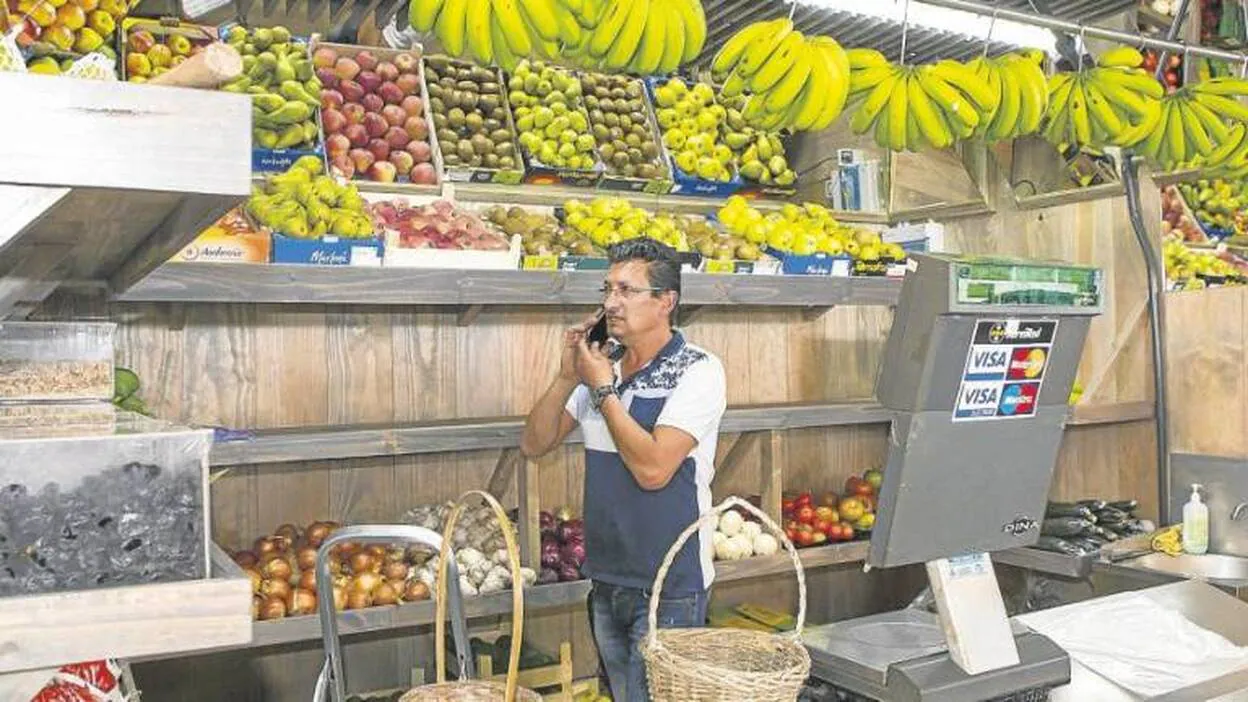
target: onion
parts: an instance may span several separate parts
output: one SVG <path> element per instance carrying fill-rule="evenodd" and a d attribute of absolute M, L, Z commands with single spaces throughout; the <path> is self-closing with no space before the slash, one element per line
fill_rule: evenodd
<path fill-rule="evenodd" d="M 372 606 L 372 595 L 368 592 L 353 590 L 347 594 L 346 605 L 346 609 L 362 609 Z"/>
<path fill-rule="evenodd" d="M 259 559 L 254 552 L 248 550 L 244 550 L 234 553 L 233 558 L 234 562 L 241 567 L 246 568 L 257 565 Z"/>
<path fill-rule="evenodd" d="M 429 587 L 423 581 L 415 580 L 408 581 L 403 593 L 403 600 L 411 602 L 429 599 L 431 595 Z"/>
<path fill-rule="evenodd" d="M 264 563 L 261 569 L 262 574 L 269 579 L 289 581 L 294 573 L 288 561 L 280 557 L 271 559 Z"/>
<path fill-rule="evenodd" d="M 293 541 L 283 536 L 273 535 L 270 539 L 276 547 L 277 552 L 284 553 L 290 550 L 293 545 Z"/>
<path fill-rule="evenodd" d="M 382 570 L 382 575 L 388 580 L 397 580 L 402 581 L 407 579 L 409 572 L 408 566 L 402 562 L 387 562 Z"/>
<path fill-rule="evenodd" d="M 559 544 L 553 541 L 543 541 L 541 548 L 541 566 L 545 568 L 556 568 L 560 562 L 560 549 Z"/>
<path fill-rule="evenodd" d="M 284 599 L 288 596 L 292 589 L 289 583 L 285 580 L 270 580 L 262 581 L 260 588 L 260 593 L 266 597 Z"/>
<path fill-rule="evenodd" d="M 358 575 L 369 572 L 374 564 L 374 559 L 372 555 L 365 551 L 360 551 L 351 555 L 349 561 L 350 568 L 353 574 Z"/>
<path fill-rule="evenodd" d="M 372 593 L 383 581 L 382 577 L 378 574 L 370 572 L 365 572 L 355 576 L 350 589 L 353 592 L 359 592 Z"/>
<path fill-rule="evenodd" d="M 372 555 L 373 559 L 379 562 L 384 562 L 387 555 L 387 550 L 384 546 L 378 545 L 369 545 L 365 550 Z"/>
<path fill-rule="evenodd" d="M 583 539 L 583 528 L 579 520 L 573 520 L 560 523 L 556 530 L 557 539 L 562 543 L 566 543 L 573 540 Z"/>
<path fill-rule="evenodd" d="M 560 559 L 565 563 L 571 563 L 579 567 L 585 561 L 585 548 L 582 542 L 576 541 L 572 541 L 564 545 L 561 549 L 559 555 Z"/>
<path fill-rule="evenodd" d="M 312 569 L 301 571 L 301 573 L 297 581 L 297 587 L 315 592 L 317 588 L 316 570 Z"/>
<path fill-rule="evenodd" d="M 317 608 L 317 601 L 315 593 L 305 589 L 299 588 L 292 591 L 285 601 L 287 612 L 291 615 L 313 614 Z"/>
<path fill-rule="evenodd" d="M 317 553 L 317 549 L 310 546 L 303 546 L 298 549 L 296 553 L 296 561 L 297 565 L 300 570 L 307 570 L 312 569 L 316 566 Z"/>
<path fill-rule="evenodd" d="M 330 573 L 336 576 L 338 575 L 342 575 L 344 570 L 342 561 L 340 558 L 331 555 L 329 559 L 329 569 Z"/>
<path fill-rule="evenodd" d="M 295 542 L 300 538 L 300 530 L 295 524 L 285 523 L 278 527 L 274 532 L 275 536 L 283 537 L 293 544 Z"/>
<path fill-rule="evenodd" d="M 579 569 L 575 563 L 565 562 L 561 564 L 559 571 L 559 579 L 566 582 L 580 580 L 581 576 Z"/>
<path fill-rule="evenodd" d="M 314 522 L 308 526 L 305 535 L 307 543 L 314 548 L 319 548 L 325 539 L 331 532 L 329 524 L 322 522 Z"/>
<path fill-rule="evenodd" d="M 259 593 L 263 577 L 257 569 L 253 567 L 249 567 L 243 569 L 250 579 L 253 594 Z"/>
<path fill-rule="evenodd" d="M 346 608 L 347 600 L 347 592 L 345 588 L 336 584 L 332 589 L 333 595 L 334 607 L 336 611 L 342 611 Z"/>
<path fill-rule="evenodd" d="M 385 555 L 384 561 L 387 563 L 403 563 L 406 559 L 406 550 L 401 547 L 396 547 L 388 550 Z"/>
<path fill-rule="evenodd" d="M 277 543 L 271 538 L 267 537 L 261 537 L 256 540 L 253 546 L 253 550 L 261 560 L 267 555 L 278 552 Z"/>
<path fill-rule="evenodd" d="M 373 593 L 373 603 L 378 606 L 393 605 L 398 603 L 399 599 L 399 592 L 387 582 L 382 582 Z"/>
<path fill-rule="evenodd" d="M 545 511 L 541 511 L 539 514 L 539 527 L 544 532 L 549 531 L 554 529 L 556 524 L 555 518 L 552 513 Z"/>
<path fill-rule="evenodd" d="M 284 599 L 275 596 L 267 598 L 260 606 L 259 610 L 259 619 L 264 620 L 270 620 L 283 618 L 286 614 L 286 605 Z"/>

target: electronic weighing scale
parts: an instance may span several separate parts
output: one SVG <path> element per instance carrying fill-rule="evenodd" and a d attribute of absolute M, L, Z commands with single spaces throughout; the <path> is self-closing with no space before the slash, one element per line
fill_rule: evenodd
<path fill-rule="evenodd" d="M 1008 618 L 988 553 L 1036 543 L 1068 410 L 1067 402 L 1091 318 L 1103 310 L 1103 277 L 1099 269 L 1065 264 L 927 253 L 913 256 L 875 385 L 878 399 L 892 414 L 889 453 L 867 562 L 870 568 L 925 563 L 939 615 L 913 608 L 805 629 L 803 640 L 812 656 L 812 676 L 833 686 L 839 694 L 827 699 L 907 702 L 1031 701 L 1047 699 L 1047 691 L 1070 681 L 1070 662 L 1066 653 L 1049 640 Z"/>

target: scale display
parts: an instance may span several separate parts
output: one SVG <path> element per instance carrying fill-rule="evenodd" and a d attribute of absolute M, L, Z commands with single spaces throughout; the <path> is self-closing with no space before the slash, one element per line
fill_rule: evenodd
<path fill-rule="evenodd" d="M 1063 265 L 1054 265 L 995 258 L 949 258 L 954 264 L 955 300 L 957 304 L 970 306 L 1037 305 L 1098 308 L 1101 304 L 1102 275 L 1098 269 Z"/>

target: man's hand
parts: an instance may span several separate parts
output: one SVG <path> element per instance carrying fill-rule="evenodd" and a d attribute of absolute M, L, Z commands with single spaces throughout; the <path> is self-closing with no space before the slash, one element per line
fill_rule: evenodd
<path fill-rule="evenodd" d="M 614 380 L 614 371 L 612 362 L 605 354 L 601 344 L 595 343 L 589 344 L 582 334 L 581 339 L 577 342 L 575 362 L 576 372 L 582 383 L 592 390 L 602 386 L 612 384 Z"/>
<path fill-rule="evenodd" d="M 599 316 L 595 313 L 578 325 L 565 329 L 563 336 L 563 348 L 561 356 L 560 378 L 569 381 L 577 381 L 579 377 L 577 365 L 578 346 L 585 340 L 588 332 L 597 322 Z"/>

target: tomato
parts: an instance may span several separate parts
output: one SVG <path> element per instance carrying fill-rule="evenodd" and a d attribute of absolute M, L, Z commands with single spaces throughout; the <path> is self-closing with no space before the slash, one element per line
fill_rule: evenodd
<path fill-rule="evenodd" d="M 1181 65 L 1182 59 L 1181 55 L 1176 54 L 1172 54 L 1168 56 L 1168 66 L 1171 68 L 1177 68 Z"/>
<path fill-rule="evenodd" d="M 816 518 L 812 525 L 813 529 L 817 532 L 826 534 L 835 523 L 821 518 Z"/>
<path fill-rule="evenodd" d="M 785 535 L 789 541 L 796 543 L 797 542 L 798 534 L 796 527 L 792 526 L 786 526 L 784 530 Z"/>
<path fill-rule="evenodd" d="M 815 532 L 807 526 L 797 531 L 795 542 L 799 546 L 803 547 L 810 546 L 814 541 L 814 536 Z"/>
<path fill-rule="evenodd" d="M 799 508 L 796 513 L 797 522 L 804 524 L 812 524 L 815 520 L 815 509 L 808 504 Z"/>
<path fill-rule="evenodd" d="M 861 498 L 853 497 L 848 497 L 841 500 L 839 512 L 842 519 L 846 522 L 851 523 L 855 522 L 863 516 L 866 512 L 866 508 Z"/>
<path fill-rule="evenodd" d="M 878 506 L 878 497 L 875 495 L 868 495 L 857 498 L 864 503 L 863 504 L 867 512 L 870 513 L 875 512 Z"/>
<path fill-rule="evenodd" d="M 802 491 L 795 500 L 795 506 L 799 509 L 804 506 L 811 506 L 813 502 L 812 494 L 808 491 Z"/>
<path fill-rule="evenodd" d="M 836 525 L 836 540 L 841 541 L 849 541 L 853 539 L 854 535 L 853 527 L 845 523 Z"/>

